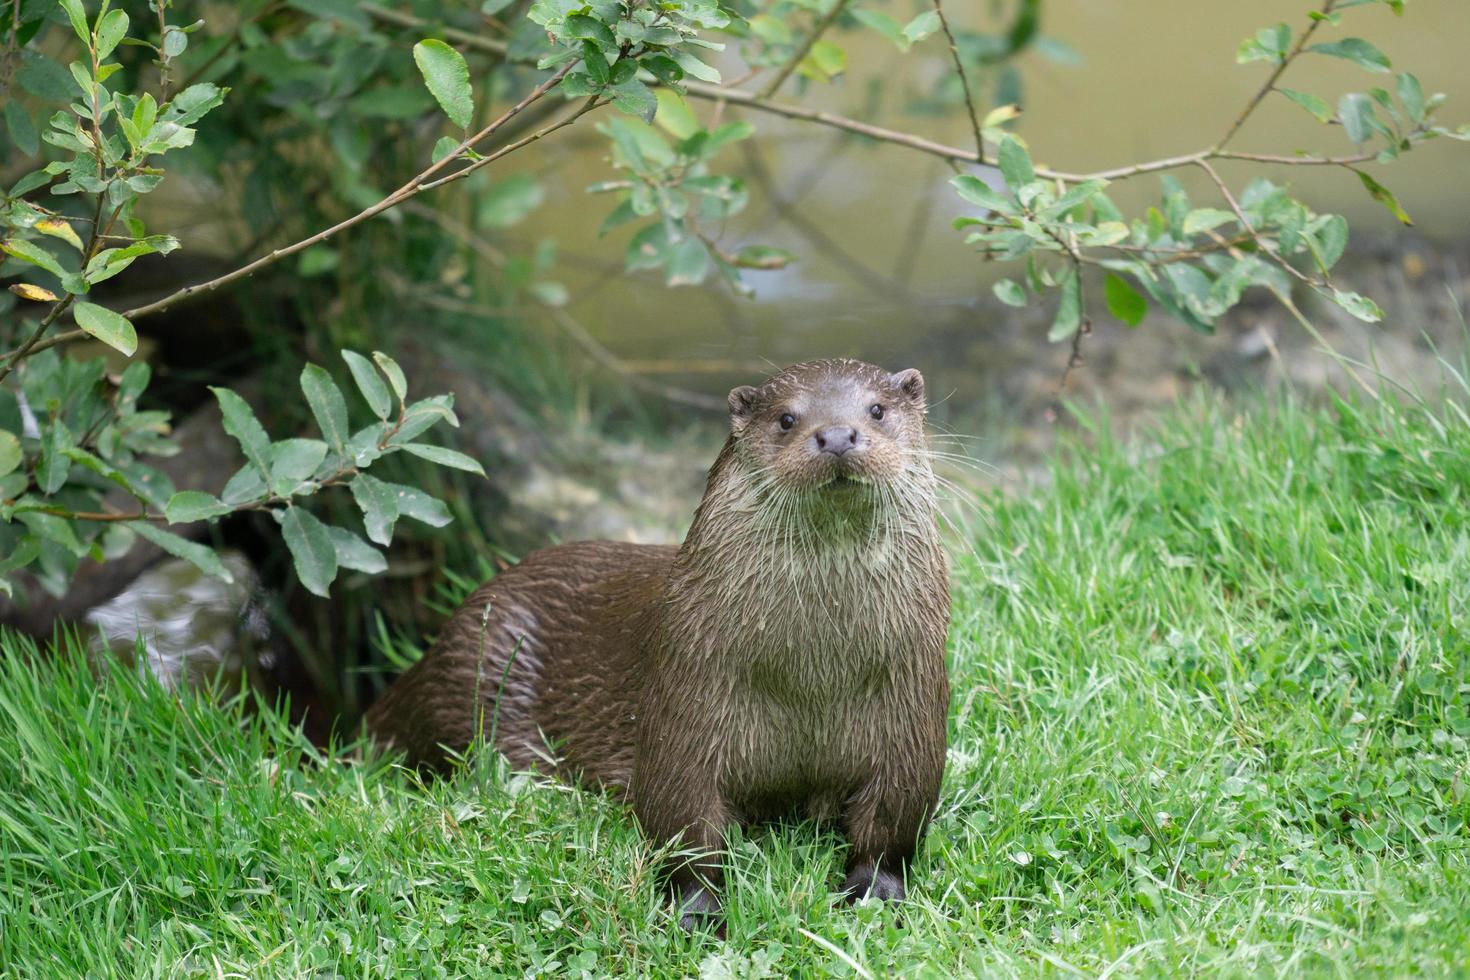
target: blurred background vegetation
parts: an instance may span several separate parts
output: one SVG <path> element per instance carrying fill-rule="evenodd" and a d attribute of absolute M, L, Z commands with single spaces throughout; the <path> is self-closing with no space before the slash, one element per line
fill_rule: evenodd
<path fill-rule="evenodd" d="M 845 355 L 926 372 L 937 427 L 963 436 L 976 466 L 955 476 L 991 484 L 1030 469 L 1067 419 L 1065 399 L 1103 400 L 1120 429 L 1199 384 L 1237 389 L 1284 383 L 1308 394 L 1351 381 L 1352 359 L 1373 356 L 1390 378 L 1427 379 L 1437 351 L 1456 353 L 1470 281 L 1469 196 L 1463 147 L 1444 139 L 1409 155 L 1382 176 L 1415 224 L 1408 228 L 1345 167 L 1300 167 L 1221 159 L 1218 173 L 1235 189 L 1266 176 L 1321 214 L 1343 214 L 1354 232 L 1336 278 L 1384 308 L 1373 326 L 1299 288 L 1307 330 L 1262 289 L 1250 291 L 1206 333 L 1155 311 L 1133 329 L 1098 312 L 1082 348 L 1046 342 L 1056 303 L 1014 309 L 991 291 L 1014 267 L 977 256 L 950 224 L 976 210 L 951 187 L 956 160 L 730 100 L 669 98 L 664 87 L 651 128 L 606 108 L 454 183 L 414 198 L 244 278 L 181 299 L 139 321 L 137 357 L 153 368 L 142 408 L 168 411 L 181 452 L 163 466 L 176 486 L 217 493 L 240 464 L 208 386 L 234 387 L 275 438 L 316 432 L 296 380 L 309 360 L 352 387 L 339 350 L 388 351 L 416 393 L 453 392 L 461 426 L 436 438 L 482 462 L 487 479 L 399 452 L 372 472 L 444 499 L 455 520 L 445 528 L 401 522 L 382 575 L 345 570 L 326 600 L 304 589 L 270 517 L 251 509 L 195 530 L 239 568 L 235 588 L 212 590 L 153 552 L 102 565 L 86 560 L 65 589 L 21 579 L 0 620 L 46 636 L 57 623 L 85 624 L 127 645 L 140 623 L 154 627 L 150 656 L 162 672 L 182 675 L 181 650 L 246 665 L 258 686 L 287 693 L 315 724 L 356 713 L 393 669 L 388 651 L 420 647 L 455 597 L 500 561 L 555 538 L 598 536 L 677 540 L 722 434 L 724 391 L 803 357 Z M 209 281 L 373 207 L 432 160 L 436 145 L 487 124 L 549 77 L 533 61 L 572 43 L 547 37 L 548 18 L 576 16 L 577 3 L 249 0 L 237 3 L 115 3 L 150 47 L 122 45 L 112 90 L 165 97 L 208 82 L 229 90 L 135 210 L 150 232 L 177 236 L 180 251 L 143 257 L 87 294 L 109 310 L 139 310 L 186 286 Z M 1300 31 L 1308 8 L 1269 0 L 1181 5 L 1160 0 L 991 0 L 950 6 L 953 52 L 926 1 L 733 0 L 722 52 L 702 51 L 730 87 L 951 147 L 973 147 L 980 117 L 1024 138 L 1037 165 L 1083 174 L 1210 147 L 1260 89 L 1269 65 L 1232 66 L 1241 40 L 1284 18 Z M 628 182 L 629 148 L 742 121 L 755 129 L 711 156 L 714 212 L 695 275 L 640 265 L 637 222 L 605 228 Z M 0 1 L 0 101 L 5 102 L 0 188 L 62 154 L 37 135 L 77 92 L 66 65 L 80 49 L 65 10 L 52 0 Z M 1470 92 L 1462 0 L 1342 3 L 1341 13 L 1430 92 Z M 1338 118 L 1325 128 L 1286 98 L 1264 99 L 1234 145 L 1247 152 L 1345 154 L 1355 147 Z M 464 57 L 477 114 L 466 130 L 448 123 L 413 54 L 424 38 L 443 38 Z M 1291 87 L 1325 97 L 1394 80 L 1339 56 L 1294 62 Z M 511 118 L 480 152 L 510 145 L 567 116 L 569 101 L 554 93 Z M 30 334 L 39 306 L 0 292 L 0 341 L 11 352 Z M 1161 196 L 1151 175 L 1108 188 L 1118 211 L 1136 217 Z M 340 490 L 316 497 L 311 509 L 326 523 L 357 526 L 354 497 Z M 62 347 L 68 359 L 104 358 L 116 379 L 127 359 L 85 338 Z M 82 228 L 90 199 L 26 194 Z M 1179 172 L 1179 187 L 1201 201 L 1214 194 L 1209 174 Z M 33 267 L 13 256 L 0 266 L 6 284 L 35 280 Z M 743 257 L 739 289 L 706 260 Z M 978 115 L 969 114 L 955 58 L 964 66 Z M 222 638 L 200 641 L 207 620 Z"/>

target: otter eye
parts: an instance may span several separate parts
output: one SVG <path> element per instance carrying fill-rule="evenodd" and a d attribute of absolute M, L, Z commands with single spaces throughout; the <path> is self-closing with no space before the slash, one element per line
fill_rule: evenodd
<path fill-rule="evenodd" d="M 796 420 L 794 416 L 788 413 L 782 415 L 779 420 L 779 424 L 782 430 L 790 430 L 794 425 Z"/>
<path fill-rule="evenodd" d="M 874 404 L 869 408 L 869 413 L 872 418 L 876 420 L 881 420 L 884 416 L 884 407 L 880 404 Z"/>

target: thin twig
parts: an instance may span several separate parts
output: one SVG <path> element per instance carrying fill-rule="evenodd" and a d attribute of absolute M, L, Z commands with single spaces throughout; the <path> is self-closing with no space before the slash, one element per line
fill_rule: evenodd
<path fill-rule="evenodd" d="M 932 0 L 934 9 L 939 19 L 942 30 L 947 39 L 958 77 L 960 81 L 976 145 L 978 162 L 983 163 L 985 150 L 982 129 L 975 105 L 972 91 L 956 41 L 945 14 L 940 0 Z"/>
<path fill-rule="evenodd" d="M 775 94 L 810 52 L 815 44 L 847 6 L 849 0 L 834 0 L 833 5 L 815 26 L 800 48 L 785 64 L 774 78 L 761 92 L 762 98 L 769 98 Z"/>

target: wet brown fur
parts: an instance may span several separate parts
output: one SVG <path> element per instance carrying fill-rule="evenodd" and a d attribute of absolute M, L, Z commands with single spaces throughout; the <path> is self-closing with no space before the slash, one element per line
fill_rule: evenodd
<path fill-rule="evenodd" d="M 476 591 L 452 618 L 434 649 L 390 687 L 368 715 L 374 737 L 404 751 L 411 764 L 437 768 L 484 730 L 517 767 L 553 770 L 586 783 L 624 790 L 647 836 L 703 855 L 671 864 L 671 881 L 686 918 L 715 908 L 725 827 L 792 814 L 839 821 L 852 845 L 844 891 L 853 896 L 902 897 L 903 874 L 935 805 L 944 763 L 948 691 L 943 654 L 949 614 L 947 562 L 937 536 L 934 480 L 925 443 L 923 383 L 916 371 L 894 374 L 857 361 L 815 361 L 785 369 L 760 386 L 730 393 L 732 432 L 713 467 L 690 531 L 680 548 L 596 541 L 561 545 L 535 552 Z M 842 457 L 815 449 L 817 435 L 836 431 L 858 443 Z"/>

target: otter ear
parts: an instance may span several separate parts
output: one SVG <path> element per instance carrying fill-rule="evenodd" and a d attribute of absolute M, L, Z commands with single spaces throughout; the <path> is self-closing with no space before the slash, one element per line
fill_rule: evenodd
<path fill-rule="evenodd" d="M 732 431 L 737 432 L 743 431 L 753 417 L 755 400 L 757 393 L 757 389 L 751 386 L 740 386 L 731 390 L 728 397 Z"/>
<path fill-rule="evenodd" d="M 907 369 L 891 375 L 890 381 L 907 400 L 914 406 L 921 409 L 925 408 L 925 387 L 923 377 L 917 369 Z"/>

